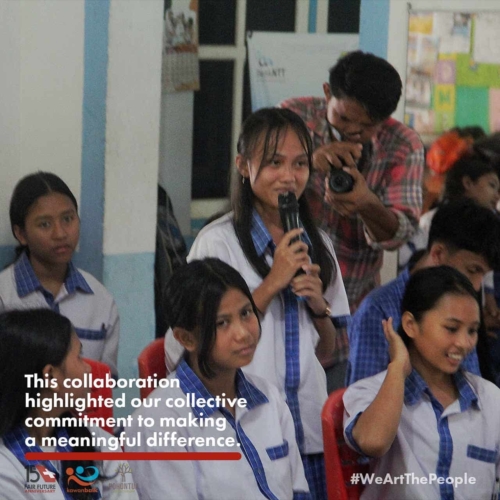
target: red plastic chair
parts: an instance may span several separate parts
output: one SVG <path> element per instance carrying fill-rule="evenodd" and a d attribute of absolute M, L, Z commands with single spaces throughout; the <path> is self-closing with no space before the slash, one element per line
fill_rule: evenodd
<path fill-rule="evenodd" d="M 358 500 L 363 489 L 363 484 L 351 484 L 350 480 L 353 473 L 368 473 L 368 463 L 366 459 L 351 449 L 345 442 L 343 432 L 343 421 L 344 407 L 342 398 L 346 389 L 342 388 L 331 393 L 322 411 L 322 421 L 327 491 L 329 500 Z"/>
<path fill-rule="evenodd" d="M 84 358 L 85 362 L 91 366 L 92 377 L 94 380 L 99 379 L 105 379 L 107 373 L 112 374 L 109 366 L 104 363 L 95 360 Z M 113 408 L 104 406 L 91 406 L 86 409 L 84 413 L 90 417 L 107 418 L 113 417 Z M 101 388 L 91 388 L 91 394 L 92 398 L 97 398 L 101 396 L 104 398 L 113 398 L 112 389 L 110 388 L 105 387 Z M 108 432 L 113 433 L 113 428 L 106 426 L 101 427 Z"/>
<path fill-rule="evenodd" d="M 164 338 L 158 338 L 146 346 L 138 356 L 138 366 L 139 376 L 141 379 L 145 379 L 149 376 L 157 375 L 158 379 L 165 378 L 168 374 L 165 362 L 164 345 Z M 140 389 L 140 395 L 143 400 L 155 389 L 146 387 Z"/>

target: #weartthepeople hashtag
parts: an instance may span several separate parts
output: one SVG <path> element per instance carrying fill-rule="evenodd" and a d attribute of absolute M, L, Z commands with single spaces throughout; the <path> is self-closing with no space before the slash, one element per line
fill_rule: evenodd
<path fill-rule="evenodd" d="M 476 484 L 476 478 L 473 476 L 469 476 L 466 472 L 463 476 L 451 477 L 444 477 L 431 474 L 428 476 L 418 476 L 413 473 L 407 473 L 396 476 L 393 476 L 389 473 L 384 476 L 377 476 L 373 473 L 364 474 L 358 473 L 353 473 L 350 480 L 353 485 L 360 483 L 363 485 L 376 484 L 409 484 L 414 485 L 451 484 L 455 489 L 461 485 Z"/>

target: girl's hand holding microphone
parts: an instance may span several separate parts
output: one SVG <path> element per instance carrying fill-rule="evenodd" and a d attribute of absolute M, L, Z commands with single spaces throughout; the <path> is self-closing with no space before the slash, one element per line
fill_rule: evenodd
<path fill-rule="evenodd" d="M 274 260 L 268 277 L 269 281 L 275 283 L 275 286 L 281 290 L 287 287 L 291 282 L 298 271 L 304 266 L 310 264 L 310 259 L 308 253 L 308 245 L 298 237 L 305 231 L 301 228 L 297 228 L 285 233 L 279 244 L 276 247 L 274 254 Z"/>
<path fill-rule="evenodd" d="M 297 276 L 291 282 L 292 291 L 299 297 L 305 297 L 307 304 L 313 313 L 319 316 L 325 312 L 326 305 L 325 300 L 323 297 L 323 291 L 322 282 L 320 278 L 320 265 L 308 263 L 302 266 L 304 273 Z"/>

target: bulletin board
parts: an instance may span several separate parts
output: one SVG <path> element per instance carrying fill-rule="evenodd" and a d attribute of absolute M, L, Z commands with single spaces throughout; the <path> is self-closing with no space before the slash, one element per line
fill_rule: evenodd
<path fill-rule="evenodd" d="M 500 130 L 500 11 L 492 12 L 410 11 L 409 16 L 405 106 L 405 123 L 421 134 L 437 135 L 455 126 L 461 127 L 475 125 L 480 126 L 488 133 Z"/>

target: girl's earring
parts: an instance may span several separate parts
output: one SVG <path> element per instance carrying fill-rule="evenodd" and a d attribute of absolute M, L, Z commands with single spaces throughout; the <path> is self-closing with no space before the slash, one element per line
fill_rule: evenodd
<path fill-rule="evenodd" d="M 242 183 L 244 186 L 245 183 L 245 179 L 247 178 L 243 177 L 242 178 Z"/>

